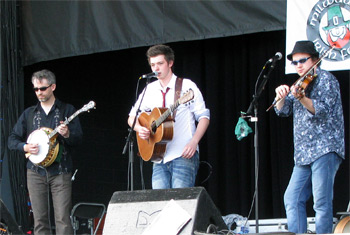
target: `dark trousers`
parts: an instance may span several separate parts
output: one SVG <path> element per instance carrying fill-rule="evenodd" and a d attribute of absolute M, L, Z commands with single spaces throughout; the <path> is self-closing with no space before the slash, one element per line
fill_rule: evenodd
<path fill-rule="evenodd" d="M 49 215 L 48 211 L 49 205 L 48 194 L 48 190 L 51 190 L 51 194 L 53 203 L 56 230 L 56 234 L 63 234 L 61 235 L 73 234 L 73 230 L 70 219 L 70 214 L 72 207 L 72 190 L 71 173 L 52 176 L 43 176 L 27 168 L 27 182 L 34 218 L 34 235 L 42 234 L 47 235 L 51 234 L 49 220 Z"/>

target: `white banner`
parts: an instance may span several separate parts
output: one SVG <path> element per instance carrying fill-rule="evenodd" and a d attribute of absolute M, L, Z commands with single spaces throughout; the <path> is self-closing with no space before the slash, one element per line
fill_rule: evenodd
<path fill-rule="evenodd" d="M 286 42 L 286 55 L 290 54 L 292 51 L 296 41 L 305 40 L 309 40 L 314 42 L 316 50 L 320 53 L 320 56 L 331 47 L 335 45 L 334 49 L 322 60 L 322 68 L 329 71 L 342 70 L 350 70 L 350 0 L 287 0 Z M 291 65 L 290 61 L 286 59 L 286 74 L 295 73 L 294 66 Z"/>

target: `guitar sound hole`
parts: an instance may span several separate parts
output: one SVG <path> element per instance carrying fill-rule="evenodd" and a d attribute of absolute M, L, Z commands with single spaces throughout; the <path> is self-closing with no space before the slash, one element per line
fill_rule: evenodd
<path fill-rule="evenodd" d="M 151 131 L 153 135 L 156 131 L 157 130 L 156 123 L 153 121 L 151 125 Z"/>

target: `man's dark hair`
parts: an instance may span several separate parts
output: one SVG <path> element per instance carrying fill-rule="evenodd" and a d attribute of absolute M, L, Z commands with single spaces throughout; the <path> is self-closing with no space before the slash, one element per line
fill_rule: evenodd
<path fill-rule="evenodd" d="M 169 46 L 160 44 L 159 45 L 155 45 L 149 48 L 146 53 L 148 61 L 149 62 L 151 57 L 154 57 L 160 55 L 164 55 L 166 61 L 169 63 L 169 61 L 173 61 L 174 63 L 175 57 L 174 52 Z"/>

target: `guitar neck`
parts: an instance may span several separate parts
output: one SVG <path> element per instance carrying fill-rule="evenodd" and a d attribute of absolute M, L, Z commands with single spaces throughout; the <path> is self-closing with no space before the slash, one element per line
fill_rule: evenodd
<path fill-rule="evenodd" d="M 178 99 L 174 104 L 170 106 L 170 108 L 165 111 L 155 122 L 156 128 L 158 128 L 168 117 L 179 105 L 180 103 Z"/>

